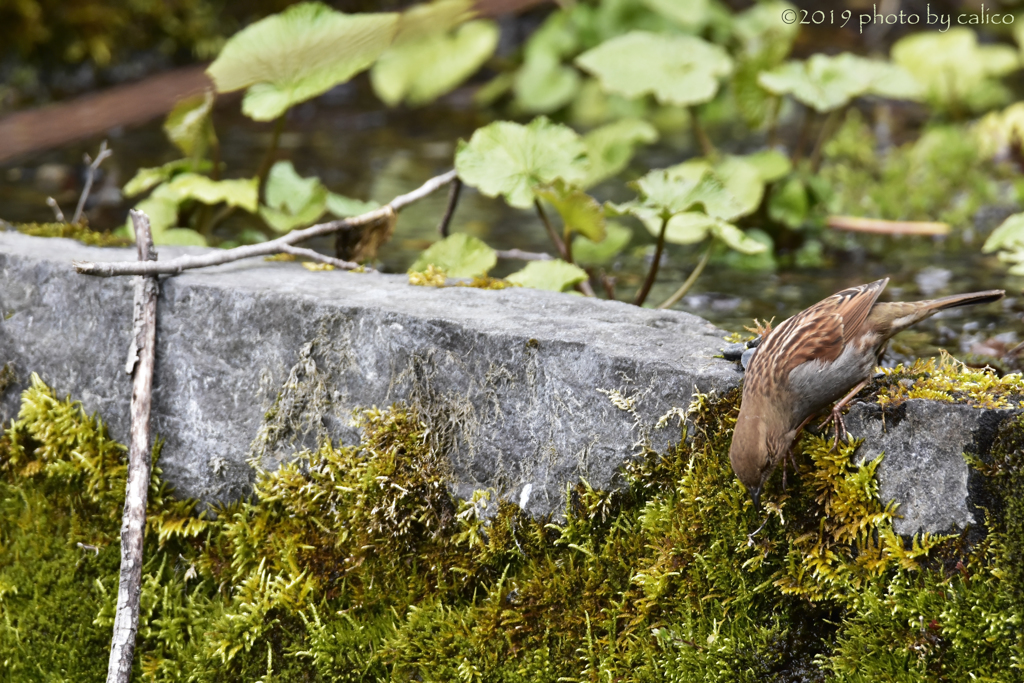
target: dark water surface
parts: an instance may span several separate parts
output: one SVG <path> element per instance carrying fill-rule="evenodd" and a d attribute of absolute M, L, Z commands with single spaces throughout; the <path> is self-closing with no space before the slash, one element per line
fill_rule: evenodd
<path fill-rule="evenodd" d="M 889 276 L 893 279 L 883 297 L 889 300 L 910 300 L 971 290 L 1007 288 L 1008 300 L 982 309 L 957 309 L 902 335 L 894 346 L 897 351 L 932 353 L 938 345 L 966 354 L 975 343 L 996 336 L 1011 347 L 1024 332 L 1021 318 L 1024 302 L 1018 297 L 1024 278 L 1011 278 L 994 258 L 980 255 L 980 242 L 953 253 L 927 238 L 868 238 L 847 252 L 830 255 L 828 268 L 755 272 L 739 271 L 714 260 L 678 308 L 694 312 L 729 330 L 740 331 L 755 317 L 780 321 L 841 288 Z M 292 111 L 280 143 L 279 158 L 291 159 L 301 176 L 318 176 L 330 190 L 353 197 L 385 202 L 451 167 L 456 142 L 491 120 L 471 104 L 469 91 L 459 91 L 436 105 L 416 110 L 384 108 L 358 80 Z M 72 213 L 81 184 L 83 152 L 96 153 L 101 137 L 0 167 L 0 218 L 13 222 L 52 221 L 46 197 L 55 196 L 67 214 Z M 97 184 L 89 216 L 94 227 L 104 229 L 121 223 L 133 201 L 121 201 L 116 190 L 142 167 L 156 166 L 179 157 L 156 121 L 137 128 L 110 131 L 107 138 L 115 155 L 104 164 L 105 175 Z M 515 210 L 466 187 L 451 229 L 473 234 L 497 249 L 519 248 L 529 251 L 551 251 L 550 244 L 535 213 Z M 271 124 L 257 124 L 240 115 L 237 100 L 221 105 L 214 116 L 228 178 L 254 175 L 271 137 Z M 384 271 L 404 272 L 422 249 L 438 238 L 436 226 L 446 201 L 445 191 L 403 210 L 393 239 L 379 254 Z M 624 256 L 606 269 L 617 278 L 617 297 L 631 299 L 644 274 L 652 240 L 640 227 Z M 669 246 L 649 303 L 656 304 L 668 297 L 687 276 L 698 258 L 697 249 Z M 685 149 L 666 146 L 645 152 L 644 156 L 660 165 L 674 164 L 692 154 Z M 632 195 L 619 184 L 596 190 L 599 199 L 623 199 Z M 503 276 L 523 266 L 520 261 L 502 261 L 492 274 Z M 330 241 L 312 245 L 330 254 Z"/>

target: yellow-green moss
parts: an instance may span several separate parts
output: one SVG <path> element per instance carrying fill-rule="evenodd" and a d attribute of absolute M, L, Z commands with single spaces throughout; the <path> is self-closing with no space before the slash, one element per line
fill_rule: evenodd
<path fill-rule="evenodd" d="M 979 408 L 995 409 L 1024 407 L 1024 379 L 1019 372 L 1002 376 L 988 368 L 971 368 L 944 352 L 939 357 L 915 360 L 909 367 L 901 364 L 891 369 L 881 369 L 882 377 L 878 379 L 872 389 L 877 391 L 877 403 L 884 408 L 897 406 L 909 399 L 924 399 L 962 403 Z"/>
<path fill-rule="evenodd" d="M 134 244 L 132 240 L 109 233 L 95 231 L 90 229 L 86 223 L 29 223 L 15 225 L 16 229 L 23 234 L 40 237 L 53 237 L 74 239 L 86 245 L 104 247 L 122 247 Z"/>
<path fill-rule="evenodd" d="M 609 493 L 582 482 L 568 489 L 564 521 L 534 520 L 516 506 L 480 494 L 465 502 L 450 496 L 447 456 L 431 448 L 429 435 L 417 416 L 401 406 L 362 413 L 363 441 L 350 447 L 323 446 L 274 472 L 259 472 L 253 498 L 200 516 L 191 502 L 174 500 L 155 480 L 151 493 L 137 664 L 141 680 L 178 681 L 668 681 L 967 680 L 1020 680 L 1024 658 L 1019 591 L 1008 584 L 1018 570 L 1007 563 L 1020 552 L 1021 510 L 1007 506 L 991 516 L 987 539 L 967 550 L 959 539 L 919 538 L 909 542 L 892 534 L 892 510 L 879 501 L 873 475 L 878 461 L 854 464 L 852 446 L 836 450 L 818 437 L 805 436 L 789 490 L 765 492 L 770 523 L 751 539 L 760 520 L 730 469 L 726 452 L 740 397 L 733 392 L 720 399 L 699 395 L 689 410 L 693 426 L 684 444 L 664 454 L 651 453 L 627 467 L 625 487 Z M 124 473 L 123 452 L 74 402 L 59 400 L 35 378 L 0 448 L 0 679 L 14 681 L 47 679 L 102 680 L 117 580 L 117 530 Z M 996 458 L 979 466 L 992 479 L 1019 487 L 1024 424 L 1005 425 Z"/>

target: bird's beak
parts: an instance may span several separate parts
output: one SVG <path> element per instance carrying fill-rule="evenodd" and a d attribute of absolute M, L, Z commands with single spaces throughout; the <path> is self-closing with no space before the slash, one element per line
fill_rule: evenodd
<path fill-rule="evenodd" d="M 762 490 L 762 486 L 758 486 L 758 487 L 750 492 L 752 497 L 755 510 L 755 512 L 760 513 L 761 509 L 760 498 Z"/>

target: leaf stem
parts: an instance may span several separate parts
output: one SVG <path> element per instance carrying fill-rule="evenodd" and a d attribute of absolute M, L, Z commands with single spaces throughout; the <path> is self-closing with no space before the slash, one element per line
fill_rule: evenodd
<path fill-rule="evenodd" d="M 791 158 L 794 165 L 802 158 L 802 150 L 805 145 L 809 132 L 813 115 L 811 107 L 805 106 L 798 137 Z"/>
<path fill-rule="evenodd" d="M 281 134 L 282 134 L 287 114 L 287 110 L 276 120 L 272 136 L 271 141 L 261 162 L 258 173 L 258 192 L 262 195 L 267 177 L 272 166 L 275 158 Z"/>
<path fill-rule="evenodd" d="M 448 237 L 449 233 L 449 226 L 456 209 L 460 196 L 462 185 L 462 181 L 456 177 L 451 184 L 445 211 L 439 224 L 438 230 L 442 238 Z"/>
<path fill-rule="evenodd" d="M 692 287 L 704 269 L 708 262 L 714 246 L 714 240 L 711 241 L 697 265 L 688 278 L 672 295 L 657 307 L 659 309 L 666 309 L 670 308 L 685 296 Z"/>
<path fill-rule="evenodd" d="M 717 154 L 717 150 L 708 135 L 702 124 L 696 106 L 689 109 L 690 114 L 692 131 L 695 139 L 700 147 L 703 156 L 710 157 Z"/>
<path fill-rule="evenodd" d="M 566 245 L 552 225 L 539 200 L 535 198 L 534 203 L 537 212 L 549 236 L 562 258 L 568 262 L 572 263 L 571 255 L 568 251 Z"/>
<path fill-rule="evenodd" d="M 831 111 L 822 125 L 816 140 L 809 160 L 812 171 L 817 172 L 819 168 L 824 145 L 831 136 L 834 130 L 841 111 L 845 111 L 845 108 Z"/>
<path fill-rule="evenodd" d="M 662 254 L 664 249 L 665 239 L 669 217 L 664 217 L 659 233 L 655 253 L 646 278 L 641 288 L 637 293 L 633 303 L 637 306 L 642 306 L 648 295 L 656 278 L 659 267 Z"/>

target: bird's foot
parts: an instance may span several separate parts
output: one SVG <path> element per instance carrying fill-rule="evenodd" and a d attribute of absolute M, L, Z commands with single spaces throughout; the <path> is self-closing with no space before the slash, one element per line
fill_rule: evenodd
<path fill-rule="evenodd" d="M 748 535 L 748 547 L 752 547 L 754 544 L 754 538 L 766 525 L 770 518 L 770 515 L 768 515 L 762 524 L 754 531 Z"/>
<path fill-rule="evenodd" d="M 842 407 L 838 405 L 832 409 L 830 414 L 818 427 L 819 431 L 825 427 L 830 422 L 832 422 L 835 430 L 835 439 L 832 449 L 833 451 L 838 450 L 840 442 L 848 442 L 848 433 L 842 415 Z"/>

